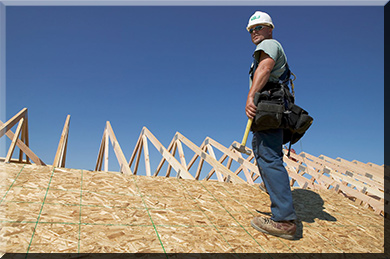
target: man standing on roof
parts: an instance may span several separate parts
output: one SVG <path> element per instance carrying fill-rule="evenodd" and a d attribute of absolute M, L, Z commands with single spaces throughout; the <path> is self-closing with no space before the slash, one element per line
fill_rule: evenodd
<path fill-rule="evenodd" d="M 283 137 L 283 128 L 256 131 L 252 126 L 253 136 L 252 146 L 263 181 L 263 189 L 268 192 L 271 202 L 271 209 L 272 215 L 270 218 L 262 217 L 256 217 L 251 221 L 251 225 L 258 231 L 288 239 L 294 239 L 296 231 L 296 216 L 290 187 L 288 174 L 283 164 L 283 155 L 282 151 Z M 278 41 L 274 40 L 272 34 L 274 27 L 271 17 L 267 13 L 256 11 L 250 18 L 247 27 L 251 37 L 252 42 L 257 46 L 253 55 L 254 59 L 250 72 L 250 89 L 247 98 L 245 110 L 248 117 L 254 119 L 256 113 L 257 107 L 254 102 L 255 93 L 266 91 L 275 87 L 280 87 L 281 78 L 288 68 L 286 56 L 282 47 Z"/>

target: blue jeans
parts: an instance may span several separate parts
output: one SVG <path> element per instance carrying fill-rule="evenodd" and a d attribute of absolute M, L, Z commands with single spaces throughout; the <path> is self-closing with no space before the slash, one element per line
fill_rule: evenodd
<path fill-rule="evenodd" d="M 269 195 L 271 202 L 271 209 L 272 215 L 271 219 L 275 221 L 294 220 L 297 218 L 293 204 L 291 189 L 289 183 L 289 176 L 283 164 L 283 155 L 282 151 L 283 139 L 283 129 L 272 129 L 270 130 L 253 132 L 252 148 L 256 159 L 261 176 Z"/>

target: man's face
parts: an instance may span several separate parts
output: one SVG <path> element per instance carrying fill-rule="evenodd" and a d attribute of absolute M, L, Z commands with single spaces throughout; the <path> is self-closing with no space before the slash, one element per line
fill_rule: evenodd
<path fill-rule="evenodd" d="M 258 24 L 250 27 L 250 31 L 253 30 L 251 34 L 251 38 L 252 42 L 256 45 L 258 44 L 265 39 L 269 39 L 272 38 L 272 28 L 268 26 L 264 25 L 260 25 Z"/>

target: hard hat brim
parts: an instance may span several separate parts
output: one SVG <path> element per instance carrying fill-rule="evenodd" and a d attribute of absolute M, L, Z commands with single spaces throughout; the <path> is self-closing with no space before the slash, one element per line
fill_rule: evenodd
<path fill-rule="evenodd" d="M 263 25 L 271 27 L 273 30 L 275 26 L 273 24 L 261 22 L 261 23 L 252 24 L 246 28 L 249 33 L 250 27 L 252 27 L 256 25 Z"/>

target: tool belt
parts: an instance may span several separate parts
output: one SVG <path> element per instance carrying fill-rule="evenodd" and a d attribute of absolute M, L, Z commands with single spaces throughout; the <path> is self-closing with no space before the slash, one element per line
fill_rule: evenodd
<path fill-rule="evenodd" d="M 301 138 L 311 125 L 314 119 L 303 109 L 294 103 L 294 97 L 289 90 L 288 85 L 277 83 L 272 83 L 268 82 L 262 91 L 255 94 L 254 102 L 257 107 L 256 115 L 253 121 L 251 129 L 253 131 L 261 131 L 280 128 L 284 129 L 284 135 L 283 144 L 290 142 L 290 144 L 294 144 Z"/>

